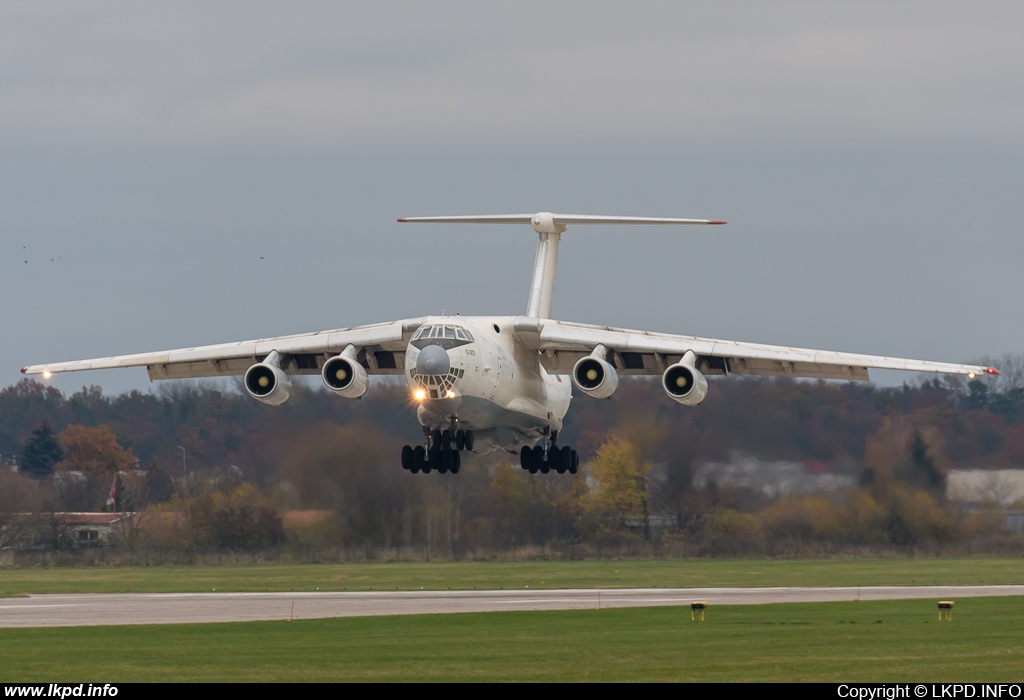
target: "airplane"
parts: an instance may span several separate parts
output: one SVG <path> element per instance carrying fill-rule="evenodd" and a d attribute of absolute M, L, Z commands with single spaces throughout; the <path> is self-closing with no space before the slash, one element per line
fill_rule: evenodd
<path fill-rule="evenodd" d="M 319 374 L 328 390 L 343 398 L 356 399 L 365 394 L 373 375 L 404 375 L 423 431 L 422 443 L 401 448 L 401 467 L 412 473 L 459 473 L 463 451 L 518 453 L 520 466 L 531 473 L 578 473 L 580 457 L 571 446 L 559 445 L 558 438 L 574 389 L 593 398 L 607 399 L 615 393 L 621 376 L 660 376 L 665 395 L 684 406 L 697 406 L 709 394 L 708 376 L 755 375 L 868 381 L 870 368 L 978 376 L 1000 374 L 996 368 L 749 343 L 658 333 L 554 320 L 551 313 L 560 238 L 570 225 L 721 225 L 720 220 L 559 214 L 542 211 L 534 214 L 398 218 L 399 222 L 462 224 L 529 224 L 539 236 L 526 313 L 520 316 L 430 316 L 266 339 L 23 367 L 22 373 L 50 378 L 54 373 L 145 366 L 151 380 L 231 376 L 242 376 L 244 389 L 253 398 L 272 407 L 285 403 L 292 393 L 291 375 Z"/>

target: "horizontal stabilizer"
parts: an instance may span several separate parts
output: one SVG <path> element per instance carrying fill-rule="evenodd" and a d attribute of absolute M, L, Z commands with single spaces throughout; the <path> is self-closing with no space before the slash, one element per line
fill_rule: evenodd
<path fill-rule="evenodd" d="M 409 217 L 398 218 L 398 222 L 442 223 L 509 224 L 530 224 L 539 233 L 562 233 L 568 225 L 589 224 L 650 225 L 714 225 L 727 223 L 720 220 L 654 217 L 636 217 L 566 214 L 558 214 L 547 212 L 540 212 L 533 214 Z"/>

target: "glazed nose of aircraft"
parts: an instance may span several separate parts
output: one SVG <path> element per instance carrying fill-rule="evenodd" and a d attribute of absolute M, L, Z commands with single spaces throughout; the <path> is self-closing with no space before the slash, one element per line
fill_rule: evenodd
<path fill-rule="evenodd" d="M 445 349 L 435 343 L 422 348 L 417 358 L 416 365 L 416 370 L 419 375 L 435 376 L 448 374 L 451 368 L 450 359 Z"/>

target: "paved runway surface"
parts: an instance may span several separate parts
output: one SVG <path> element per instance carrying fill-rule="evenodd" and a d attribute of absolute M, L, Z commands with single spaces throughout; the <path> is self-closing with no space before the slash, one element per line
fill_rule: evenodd
<path fill-rule="evenodd" d="M 0 599 L 0 627 L 24 627 L 186 623 L 325 618 L 330 617 L 524 610 L 551 610 L 654 606 L 689 606 L 691 601 L 704 600 L 711 605 L 864 600 L 903 599 L 935 599 L 1024 595 L 1024 586 L 893 586 L 854 588 L 719 588 L 663 589 L 541 590 L 370 592 L 121 594 L 36 595 L 25 598 Z"/>

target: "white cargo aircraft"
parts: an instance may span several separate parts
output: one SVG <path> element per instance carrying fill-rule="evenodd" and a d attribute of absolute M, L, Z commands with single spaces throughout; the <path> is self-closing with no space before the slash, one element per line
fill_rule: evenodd
<path fill-rule="evenodd" d="M 594 224 L 658 225 L 726 223 L 712 220 L 555 214 L 541 211 L 537 214 L 401 218 L 400 222 L 531 224 L 539 238 L 526 315 L 507 317 L 421 317 L 386 323 L 234 343 L 24 367 L 22 373 L 47 377 L 59 372 L 145 366 L 152 380 L 242 375 L 245 390 L 254 398 L 269 405 L 282 405 L 292 393 L 289 375 L 320 374 L 328 389 L 341 397 L 357 399 L 367 391 L 370 375 L 404 375 L 417 408 L 417 417 L 423 428 L 423 443 L 402 448 L 401 465 L 410 472 L 459 472 L 462 450 L 519 452 L 521 466 L 531 472 L 577 472 L 579 460 L 575 450 L 556 442 L 571 400 L 571 386 L 594 398 L 608 398 L 616 391 L 620 375 L 660 375 L 664 392 L 679 404 L 698 405 L 708 394 L 707 376 L 736 374 L 859 380 L 868 381 L 868 368 L 969 375 L 998 374 L 995 368 L 796 348 L 646 332 L 552 320 L 551 309 L 560 236 L 569 225 Z"/>

